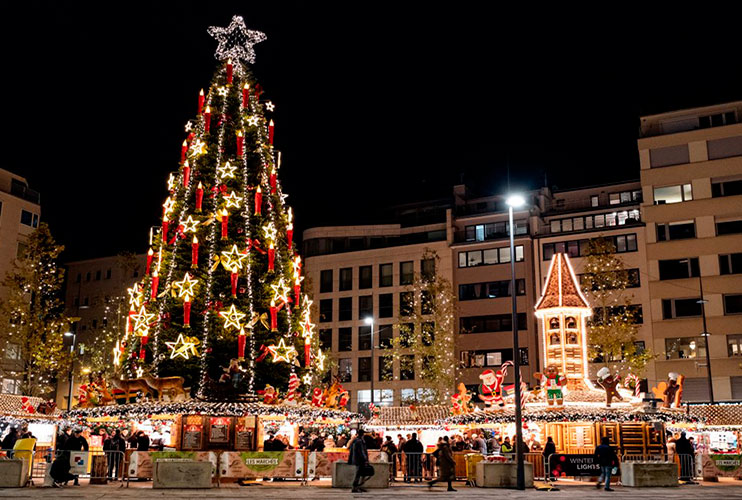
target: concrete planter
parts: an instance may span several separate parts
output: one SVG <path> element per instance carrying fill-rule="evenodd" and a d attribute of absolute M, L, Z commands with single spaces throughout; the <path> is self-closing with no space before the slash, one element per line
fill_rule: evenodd
<path fill-rule="evenodd" d="M 29 463 L 27 460 L 17 459 L 10 459 L 8 460 L 0 460 L 0 488 L 19 487 L 25 486 L 29 475 Z"/>
<path fill-rule="evenodd" d="M 678 465 L 673 462 L 623 462 L 621 465 L 621 481 L 623 486 L 632 487 L 678 487 Z"/>
<path fill-rule="evenodd" d="M 487 488 L 515 488 L 517 485 L 517 464 L 514 462 L 485 462 L 484 461 L 476 463 L 476 486 Z M 524 465 L 525 487 L 533 487 L 533 464 L 526 462 Z"/>
<path fill-rule="evenodd" d="M 191 460 L 173 459 L 161 459 L 154 462 L 153 488 L 203 489 L 212 487 L 211 473 L 213 465 L 209 462 L 200 462 Z"/>
<path fill-rule="evenodd" d="M 350 465 L 345 462 L 338 461 L 333 463 L 332 484 L 332 488 L 340 488 L 351 489 L 357 469 L 355 465 Z M 371 463 L 374 469 L 374 475 L 363 484 L 363 488 L 371 489 L 372 488 L 388 488 L 390 479 L 391 469 L 391 463 Z"/>

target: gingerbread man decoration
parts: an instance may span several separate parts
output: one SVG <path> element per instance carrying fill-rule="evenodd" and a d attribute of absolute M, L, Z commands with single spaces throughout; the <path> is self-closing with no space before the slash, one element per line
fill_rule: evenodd
<path fill-rule="evenodd" d="M 603 367 L 597 372 L 598 379 L 598 383 L 606 392 L 606 406 L 611 408 L 611 404 L 614 397 L 623 402 L 622 396 L 618 393 L 617 388 L 620 379 L 618 375 L 614 376 L 610 375 L 610 371 L 607 367 Z"/>

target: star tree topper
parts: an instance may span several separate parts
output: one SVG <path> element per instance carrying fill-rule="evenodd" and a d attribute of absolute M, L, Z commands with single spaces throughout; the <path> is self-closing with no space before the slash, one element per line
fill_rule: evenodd
<path fill-rule="evenodd" d="M 247 29 L 245 25 L 244 20 L 241 16 L 233 16 L 232 20 L 229 26 L 225 28 L 213 26 L 208 28 L 207 32 L 219 42 L 219 44 L 215 53 L 215 58 L 219 60 L 225 60 L 229 59 L 249 63 L 255 63 L 255 52 L 252 46 L 267 39 L 266 35 L 262 32 Z M 240 65 L 238 64 L 236 69 L 239 71 Z"/>

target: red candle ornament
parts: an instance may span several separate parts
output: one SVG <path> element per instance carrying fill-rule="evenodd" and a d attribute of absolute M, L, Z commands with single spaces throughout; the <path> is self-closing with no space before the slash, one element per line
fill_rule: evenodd
<path fill-rule="evenodd" d="M 188 149 L 188 143 L 185 139 L 182 144 L 181 153 L 181 157 L 180 162 L 182 163 L 184 162 L 186 158 L 186 154 Z"/>
<path fill-rule="evenodd" d="M 271 189 L 270 190 L 271 193 L 274 194 L 276 193 L 277 185 L 277 174 L 275 168 L 276 167 L 273 167 L 269 176 L 269 184 Z"/>
<path fill-rule="evenodd" d="M 204 127 L 205 133 L 209 133 L 210 127 L 211 111 L 209 106 L 207 106 L 204 113 Z"/>
<path fill-rule="evenodd" d="M 226 209 L 223 209 L 222 213 L 221 224 L 221 238 L 223 239 L 227 239 L 228 237 L 228 221 L 229 215 Z"/>
<path fill-rule="evenodd" d="M 146 266 L 146 270 L 145 275 L 149 275 L 154 253 L 152 249 L 150 248 L 147 254 Z"/>
<path fill-rule="evenodd" d="M 158 270 L 155 270 L 152 275 L 151 288 L 151 299 L 156 299 L 157 295 L 158 288 L 159 282 L 159 277 L 157 271 Z"/>
<path fill-rule="evenodd" d="M 132 316 L 136 314 L 136 311 L 133 306 L 132 306 L 129 312 L 129 314 L 127 318 L 127 330 L 130 334 L 134 332 L 134 323 L 131 318 Z"/>
<path fill-rule="evenodd" d="M 269 141 L 270 145 L 273 145 L 274 139 L 274 130 L 275 126 L 274 125 L 274 121 L 271 119 L 269 123 Z"/>
<path fill-rule="evenodd" d="M 183 322 L 184 326 L 190 326 L 190 321 L 191 305 L 190 296 L 186 294 L 185 299 L 183 306 L 184 315 L 183 318 Z"/>
<path fill-rule="evenodd" d="M 194 132 L 190 132 L 186 139 L 188 143 L 191 143 L 195 137 L 195 133 Z"/>
<path fill-rule="evenodd" d="M 311 358 L 311 350 L 310 337 L 306 336 L 305 339 L 304 351 L 305 359 L 305 367 L 309 367 L 310 366 Z"/>
<path fill-rule="evenodd" d="M 198 266 L 198 261 L 199 243 L 197 237 L 194 235 L 192 242 L 192 267 L 195 268 Z"/>
<path fill-rule="evenodd" d="M 300 298 L 301 290 L 300 279 L 297 277 L 295 281 L 294 290 L 295 300 L 295 304 L 298 306 L 300 303 Z"/>
<path fill-rule="evenodd" d="M 244 329 L 242 327 L 238 336 L 238 358 L 243 359 L 244 359 L 245 353 L 246 339 L 246 335 Z"/>
<path fill-rule="evenodd" d="M 237 294 L 238 274 L 234 269 L 231 273 L 231 287 L 232 297 L 236 298 Z"/>
<path fill-rule="evenodd" d="M 275 305 L 275 301 L 271 300 L 269 311 L 270 312 L 271 326 L 271 331 L 277 331 L 277 309 Z"/>
<path fill-rule="evenodd" d="M 290 249 L 292 248 L 293 236 L 293 224 L 290 222 L 287 226 L 287 232 L 286 230 L 287 236 L 287 240 L 288 248 Z"/>
<path fill-rule="evenodd" d="M 268 270 L 273 272 L 274 268 L 275 256 L 275 251 L 273 243 L 271 241 L 268 251 Z"/>
<path fill-rule="evenodd" d="M 146 355 L 145 348 L 148 342 L 148 336 L 142 336 L 140 346 L 139 359 L 144 360 Z"/>
<path fill-rule="evenodd" d="M 243 133 L 240 129 L 237 133 L 237 155 L 241 157 L 244 153 L 244 138 Z"/>
<path fill-rule="evenodd" d="M 232 59 L 228 59 L 226 68 L 227 78 L 227 84 L 232 84 L 233 78 L 233 66 L 231 60 Z"/>
<path fill-rule="evenodd" d="M 190 179 L 190 166 L 188 161 L 186 160 L 183 167 L 183 187 L 187 189 Z"/>
<path fill-rule="evenodd" d="M 203 89 L 201 89 L 199 94 L 198 103 L 198 114 L 200 115 L 202 112 L 205 98 Z"/>
<path fill-rule="evenodd" d="M 249 107 L 249 84 L 245 82 L 242 92 L 243 99 L 242 101 L 242 105 L 245 109 Z"/>
<path fill-rule="evenodd" d="M 256 215 L 261 215 L 262 207 L 262 191 L 260 186 L 258 186 L 256 190 L 255 199 L 255 204 L 254 211 Z"/>
<path fill-rule="evenodd" d="M 204 193 L 202 184 L 200 181 L 199 183 L 196 190 L 196 210 L 197 212 L 201 212 L 202 208 L 203 196 Z"/>
<path fill-rule="evenodd" d="M 167 243 L 167 236 L 169 224 L 169 221 L 166 215 L 163 217 L 162 228 L 162 237 L 163 243 Z"/>

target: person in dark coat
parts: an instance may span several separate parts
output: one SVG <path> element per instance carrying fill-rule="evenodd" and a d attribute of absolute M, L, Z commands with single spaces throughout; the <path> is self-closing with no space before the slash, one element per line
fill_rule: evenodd
<path fill-rule="evenodd" d="M 150 439 L 143 430 L 137 431 L 137 451 L 149 451 L 150 445 Z"/>
<path fill-rule="evenodd" d="M 423 445 L 418 441 L 416 433 L 412 433 L 411 438 L 404 443 L 403 450 L 406 459 L 405 480 L 407 482 L 414 480 L 416 483 L 422 481 L 422 461 Z"/>
<path fill-rule="evenodd" d="M 362 436 L 365 445 L 367 450 L 371 450 L 378 449 L 377 447 L 377 443 L 375 437 L 370 433 L 364 433 Z"/>
<path fill-rule="evenodd" d="M 73 432 L 71 437 L 67 439 L 65 445 L 65 449 L 71 451 L 88 451 L 89 447 L 88 443 L 86 439 L 82 434 L 82 429 L 76 428 Z M 79 476 L 74 474 L 74 485 L 79 487 Z M 69 462 L 69 454 L 67 456 Z"/>
<path fill-rule="evenodd" d="M 57 436 L 56 445 L 56 450 L 66 450 L 66 443 L 70 436 L 70 427 L 66 427 L 61 429 Z"/>
<path fill-rule="evenodd" d="M 348 437 L 344 434 L 340 434 L 337 438 L 336 443 L 336 447 L 338 448 L 342 448 L 346 446 L 348 442 Z"/>
<path fill-rule="evenodd" d="M 273 434 L 271 433 L 272 434 L 268 434 L 268 439 L 264 440 L 263 451 L 275 451 L 274 448 L 275 438 Z"/>
<path fill-rule="evenodd" d="M 50 475 L 53 480 L 52 486 L 58 488 L 65 484 L 70 480 L 77 480 L 77 477 L 69 472 L 71 468 L 69 457 L 69 455 L 65 453 L 60 453 L 52 463 L 50 470 Z"/>
<path fill-rule="evenodd" d="M 16 442 L 19 439 L 18 430 L 16 427 L 12 427 L 8 433 L 2 441 L 1 448 L 4 450 L 13 450 Z M 12 451 L 8 451 L 7 454 L 9 458 L 12 458 Z"/>
<path fill-rule="evenodd" d="M 398 454 L 397 456 L 398 449 L 393 441 L 391 436 L 386 436 L 386 440 L 382 445 L 380 449 L 387 454 L 388 460 L 392 465 L 391 470 L 391 476 L 393 480 L 397 468 Z"/>
<path fill-rule="evenodd" d="M 614 450 L 610 445 L 610 441 L 608 437 L 603 437 L 601 440 L 601 444 L 595 449 L 595 459 L 600 467 L 601 473 L 595 488 L 600 489 L 602 481 L 605 480 L 605 491 L 615 491 L 610 488 L 610 481 L 613 467 L 617 467 L 619 464 L 619 460 Z"/>
<path fill-rule="evenodd" d="M 108 479 L 118 478 L 119 474 L 119 467 L 126 449 L 126 441 L 122 438 L 120 430 L 115 430 L 113 435 L 110 436 L 103 444 L 103 450 L 106 454 L 108 466 Z"/>
<path fill-rule="evenodd" d="M 681 432 L 680 437 L 675 442 L 675 451 L 680 461 L 680 479 L 686 481 L 691 481 L 694 475 L 693 471 L 695 459 L 693 447 L 691 443 L 687 438 L 685 432 Z"/>
<path fill-rule="evenodd" d="M 365 433 L 363 429 L 358 429 L 357 436 L 353 441 L 350 448 L 348 463 L 356 466 L 356 472 L 352 487 L 352 493 L 365 492 L 366 490 L 361 487 L 369 477 L 364 475 L 364 470 L 369 464 L 368 454 L 365 443 L 364 437 Z"/>
<path fill-rule="evenodd" d="M 324 444 L 324 440 L 320 435 L 316 435 L 312 440 L 310 444 L 310 451 L 312 451 L 323 452 L 324 450 L 325 445 Z"/>
<path fill-rule="evenodd" d="M 444 436 L 442 440 L 439 442 L 436 451 L 432 453 L 435 457 L 437 462 L 439 474 L 437 478 L 427 483 L 431 489 L 435 483 L 438 482 L 446 481 L 448 485 L 447 491 L 456 491 L 452 486 L 452 482 L 455 478 L 455 463 L 448 436 Z"/>
<path fill-rule="evenodd" d="M 550 470 L 549 458 L 551 455 L 556 453 L 556 449 L 555 444 L 551 436 L 549 436 L 543 450 L 542 454 L 545 467 Z"/>

